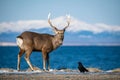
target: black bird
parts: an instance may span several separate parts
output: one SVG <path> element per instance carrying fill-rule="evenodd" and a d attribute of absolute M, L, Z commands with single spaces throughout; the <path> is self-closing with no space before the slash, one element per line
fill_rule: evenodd
<path fill-rule="evenodd" d="M 82 64 L 81 62 L 78 62 L 78 68 L 80 72 L 89 72 Z"/>

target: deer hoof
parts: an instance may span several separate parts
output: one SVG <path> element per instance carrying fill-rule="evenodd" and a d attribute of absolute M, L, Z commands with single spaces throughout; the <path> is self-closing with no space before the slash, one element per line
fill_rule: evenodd
<path fill-rule="evenodd" d="M 20 72 L 20 70 L 16 70 L 19 72 Z"/>
<path fill-rule="evenodd" d="M 44 68 L 43 71 L 47 72 L 46 68 L 45 70 Z"/>

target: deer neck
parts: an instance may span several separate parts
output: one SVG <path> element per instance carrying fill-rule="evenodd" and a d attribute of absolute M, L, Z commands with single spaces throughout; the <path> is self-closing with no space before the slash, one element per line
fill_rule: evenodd
<path fill-rule="evenodd" d="M 54 49 L 55 49 L 61 45 L 62 45 L 63 41 L 64 35 L 60 36 L 62 35 L 55 35 L 52 40 Z"/>

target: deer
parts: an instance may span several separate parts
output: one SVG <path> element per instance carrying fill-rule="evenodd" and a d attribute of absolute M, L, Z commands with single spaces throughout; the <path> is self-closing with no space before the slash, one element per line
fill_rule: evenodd
<path fill-rule="evenodd" d="M 63 44 L 64 34 L 64 33 L 69 26 L 70 24 L 70 16 L 67 16 L 67 25 L 61 30 L 59 30 L 56 26 L 55 27 L 52 23 L 50 19 L 50 15 L 52 14 L 48 14 L 48 22 L 49 24 L 52 28 L 54 32 L 54 35 L 45 33 L 39 33 L 28 31 L 24 31 L 26 32 L 20 33 L 22 34 L 16 37 L 16 42 L 19 48 L 18 59 L 17 66 L 17 70 L 20 71 L 20 63 L 21 57 L 25 52 L 25 57 L 24 57 L 31 70 L 33 71 L 35 70 L 30 61 L 30 56 L 32 52 L 37 51 L 42 53 L 43 63 L 43 69 L 44 71 L 48 70 L 49 72 L 50 68 L 49 57 L 49 53 L 56 49 Z"/>

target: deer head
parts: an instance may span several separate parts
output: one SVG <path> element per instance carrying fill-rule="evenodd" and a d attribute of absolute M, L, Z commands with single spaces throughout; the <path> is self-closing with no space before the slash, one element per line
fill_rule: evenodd
<path fill-rule="evenodd" d="M 70 16 L 68 14 L 67 17 L 68 21 L 67 19 L 67 25 L 61 30 L 58 29 L 51 23 L 50 18 L 50 14 L 49 12 L 48 18 L 48 22 L 53 29 L 54 33 L 55 31 L 54 42 L 56 47 L 59 47 L 57 46 L 62 45 L 64 37 L 64 33 L 67 28 L 69 27 L 70 21 Z"/>

